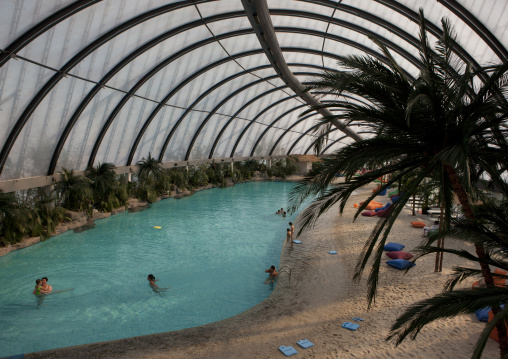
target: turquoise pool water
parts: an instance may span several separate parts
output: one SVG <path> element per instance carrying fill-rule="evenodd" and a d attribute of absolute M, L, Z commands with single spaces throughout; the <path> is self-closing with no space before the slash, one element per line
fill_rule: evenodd
<path fill-rule="evenodd" d="M 297 214 L 285 217 L 275 215 L 276 210 L 287 205 L 289 192 L 293 184 L 285 182 L 251 182 L 224 189 L 209 189 L 179 200 L 169 199 L 153 204 L 151 208 L 137 213 L 122 213 L 96 222 L 96 228 L 80 233 L 67 232 L 35 245 L 0 257 L 0 271 L 2 278 L 0 289 L 0 357 L 16 354 L 194 327 L 233 316 L 250 308 L 270 295 L 273 286 L 263 284 L 266 277 L 264 270 L 272 264 L 278 266 L 281 250 L 289 222 L 295 220 Z M 47 276 L 54 291 L 75 288 L 38 299 L 32 293 L 36 278 Z M 158 295 L 152 291 L 146 278 L 149 273 L 154 273 L 160 287 L 171 287 L 166 291 Z"/>

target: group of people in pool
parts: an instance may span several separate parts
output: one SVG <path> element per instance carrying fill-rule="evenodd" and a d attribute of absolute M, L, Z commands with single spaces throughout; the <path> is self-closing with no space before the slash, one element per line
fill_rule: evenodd
<path fill-rule="evenodd" d="M 277 277 L 278 273 L 275 266 L 273 264 L 271 267 L 265 270 L 265 272 L 269 274 L 269 276 L 266 282 L 270 282 L 273 283 Z M 293 243 L 294 232 L 295 228 L 292 222 L 289 222 L 289 226 L 290 226 L 287 230 L 286 242 L 287 241 Z"/>
<path fill-rule="evenodd" d="M 286 217 L 286 211 L 282 210 L 284 209 L 282 208 L 275 213 L 278 215 L 283 215 L 281 216 Z"/>
<path fill-rule="evenodd" d="M 51 285 L 47 283 L 49 278 L 45 277 L 40 278 L 42 279 L 36 279 L 36 283 L 35 287 L 33 291 L 33 294 L 38 296 L 45 295 L 51 293 L 53 289 Z"/>

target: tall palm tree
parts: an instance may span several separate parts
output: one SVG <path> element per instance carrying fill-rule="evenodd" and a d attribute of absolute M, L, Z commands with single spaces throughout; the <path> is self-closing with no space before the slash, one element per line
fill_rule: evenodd
<path fill-rule="evenodd" d="M 144 158 L 136 163 L 139 167 L 139 171 L 138 175 L 140 179 L 147 180 L 151 176 L 157 178 L 162 172 L 162 166 L 159 160 L 151 156 L 150 152 L 147 159 Z"/>
<path fill-rule="evenodd" d="M 325 71 L 310 89 L 319 89 L 334 94 L 348 93 L 368 100 L 368 104 L 336 102 L 324 106 L 340 109 L 340 114 L 324 121 L 325 126 L 331 119 L 339 119 L 350 125 L 357 125 L 370 129 L 372 136 L 342 148 L 324 160 L 320 171 L 311 172 L 291 193 L 291 207 L 293 211 L 309 194 L 319 196 L 302 214 L 301 231 L 313 224 L 319 215 L 339 201 L 341 213 L 353 191 L 387 174 L 390 180 L 377 191 L 357 210 L 355 220 L 371 199 L 393 183 L 408 175 L 412 177 L 400 199 L 386 218 L 380 219 L 367 242 L 357 264 L 355 279 L 360 278 L 372 255 L 373 263 L 368 280 L 369 291 L 368 296 L 370 306 L 375 299 L 379 270 L 385 241 L 395 220 L 408 200 L 427 177 L 439 178 L 439 189 L 445 225 L 450 224 L 454 193 L 458 196 L 466 218 L 475 218 L 469 201 L 477 192 L 475 185 L 485 174 L 495 183 L 504 184 L 501 173 L 508 168 L 508 147 L 505 130 L 508 108 L 506 100 L 508 61 L 482 70 L 489 78 L 477 86 L 479 72 L 456 58 L 453 52 L 456 43 L 449 21 L 442 19 L 443 34 L 434 49 L 428 43 L 423 14 L 420 10 L 420 76 L 414 81 L 407 76 L 382 44 L 378 44 L 388 60 L 388 65 L 370 57 L 350 56 L 338 63 L 348 71 Z M 483 259 L 480 264 L 486 284 L 492 287 L 493 279 L 488 265 Z M 344 173 L 346 181 L 330 190 L 326 188 L 337 173 Z M 501 352 L 507 353 L 506 327 L 499 325 Z M 478 258 L 486 259 L 487 255 L 481 243 L 475 243 Z M 363 175 L 354 177 L 355 173 L 365 167 L 376 169 Z"/>
<path fill-rule="evenodd" d="M 95 206 L 102 208 L 102 203 L 106 203 L 109 202 L 109 198 L 114 192 L 118 184 L 116 178 L 115 166 L 110 163 L 100 163 L 95 167 L 92 166 L 87 168 L 86 173 L 86 177 L 90 180 L 90 184 L 94 194 L 94 198 Z"/>
<path fill-rule="evenodd" d="M 508 288 L 506 284 L 493 287 L 489 286 L 472 289 L 454 290 L 455 286 L 466 279 L 481 275 L 481 270 L 468 267 L 455 267 L 454 274 L 448 282 L 443 293 L 411 305 L 396 321 L 387 340 L 394 340 L 397 345 L 409 336 L 414 339 L 424 326 L 435 320 L 466 314 L 471 314 L 478 310 L 486 307 L 505 306 L 486 327 L 478 340 L 472 358 L 480 358 L 490 333 L 498 324 L 508 320 Z M 420 253 L 419 257 L 433 253 L 449 253 L 460 257 L 466 260 L 480 263 L 484 262 L 508 272 L 508 192 L 505 201 L 498 203 L 492 202 L 474 207 L 475 219 L 459 218 L 453 219 L 451 229 L 447 231 L 436 233 L 423 245 L 418 249 Z M 469 244 L 481 243 L 488 255 L 486 259 L 482 259 L 466 250 L 453 250 L 431 245 L 445 237 L 452 237 Z M 496 275 L 506 281 L 508 277 L 504 275 L 498 274 Z"/>
<path fill-rule="evenodd" d="M 93 194 L 90 185 L 90 181 L 85 177 L 76 175 L 73 169 L 69 170 L 62 167 L 62 172 L 60 180 L 54 186 L 53 190 L 59 199 L 59 204 L 70 210 L 77 210 L 79 211 L 88 208 L 88 203 L 92 198 Z"/>

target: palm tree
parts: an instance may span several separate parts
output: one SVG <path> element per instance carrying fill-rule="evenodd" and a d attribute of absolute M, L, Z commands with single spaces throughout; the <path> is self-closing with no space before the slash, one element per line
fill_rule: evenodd
<path fill-rule="evenodd" d="M 453 219 L 451 229 L 445 232 L 436 233 L 423 245 L 419 249 L 420 253 L 419 257 L 433 253 L 449 253 L 471 261 L 479 263 L 485 262 L 508 272 L 508 198 L 502 203 L 489 203 L 473 208 L 475 216 L 474 220 L 463 218 Z M 391 332 L 387 340 L 394 340 L 397 346 L 408 336 L 414 339 L 422 328 L 434 320 L 466 314 L 471 314 L 480 309 L 487 307 L 499 307 L 508 303 L 508 285 L 504 285 L 495 287 L 489 286 L 466 290 L 454 290 L 455 285 L 467 279 L 482 274 L 481 270 L 465 267 L 455 267 L 454 274 L 445 287 L 446 291 L 441 294 L 414 304 L 407 309 L 397 320 L 391 328 Z M 431 245 L 445 237 L 452 237 L 469 244 L 481 243 L 487 254 L 487 259 L 482 259 L 465 250 L 457 250 L 447 249 Z M 497 315 L 486 327 L 477 342 L 472 358 L 480 358 L 490 333 L 498 324 L 508 320 L 508 305 L 503 309 L 498 311 Z M 508 279 L 506 275 L 496 274 L 505 281 Z"/>
<path fill-rule="evenodd" d="M 4 193 L 0 191 L 0 236 L 8 243 L 15 243 L 21 241 L 24 235 L 29 232 L 31 224 L 31 217 L 27 210 L 23 207 L 19 206 L 17 199 L 14 193 Z"/>
<path fill-rule="evenodd" d="M 70 170 L 63 168 L 60 180 L 54 186 L 53 192 L 54 191 L 59 199 L 59 204 L 70 210 L 76 210 L 80 211 L 88 207 L 88 203 L 92 199 L 93 195 L 90 185 L 90 181 L 85 177 L 76 175 L 72 169 Z"/>
<path fill-rule="evenodd" d="M 150 152 L 146 160 L 143 156 L 142 160 L 138 161 L 137 164 L 139 166 L 139 170 L 138 177 L 141 179 L 147 180 L 151 175 L 156 178 L 162 173 L 162 166 L 159 160 L 156 159 L 151 156 Z"/>
<path fill-rule="evenodd" d="M 420 75 L 414 82 L 401 69 L 384 46 L 378 43 L 388 60 L 388 65 L 370 57 L 350 56 L 338 63 L 348 71 L 326 71 L 310 89 L 318 89 L 339 95 L 346 92 L 368 100 L 368 104 L 336 102 L 325 105 L 339 109 L 340 114 L 323 122 L 325 126 L 332 120 L 341 120 L 350 125 L 357 125 L 370 129 L 372 136 L 347 146 L 325 159 L 320 170 L 311 172 L 292 192 L 290 209 L 294 211 L 309 194 L 319 196 L 302 214 L 301 231 L 314 223 L 318 216 L 339 201 L 341 213 L 353 191 L 387 174 L 390 180 L 377 191 L 357 210 L 355 220 L 369 201 L 386 188 L 411 174 L 412 180 L 406 183 L 405 191 L 387 217 L 380 219 L 367 242 L 357 264 L 355 279 L 360 278 L 372 255 L 373 263 L 368 280 L 369 291 L 368 295 L 369 305 L 374 301 L 384 244 L 394 222 L 408 200 L 427 178 L 438 178 L 441 203 L 443 209 L 445 229 L 450 224 L 454 193 L 459 199 L 467 219 L 475 218 L 469 200 L 477 194 L 476 184 L 485 174 L 498 185 L 503 183 L 500 173 L 508 168 L 508 145 L 503 127 L 507 119 L 508 107 L 505 97 L 507 88 L 506 74 L 508 62 L 482 69 L 484 75 L 488 75 L 488 79 L 476 88 L 479 72 L 455 58 L 452 52 L 456 44 L 449 22 L 443 18 L 442 24 L 444 33 L 433 51 L 428 42 L 425 27 L 425 18 L 420 11 Z M 488 265 L 484 260 L 487 256 L 481 243 L 475 243 L 483 276 L 488 286 L 493 286 L 493 279 Z M 508 353 L 505 327 L 500 323 L 499 329 L 501 353 Z M 328 185 L 337 173 L 344 173 L 346 182 L 327 191 Z M 354 178 L 354 174 L 364 168 L 375 168 L 370 172 Z"/>
<path fill-rule="evenodd" d="M 100 163 L 95 167 L 87 167 L 86 176 L 89 180 L 94 194 L 95 206 L 104 210 L 103 205 L 114 201 L 114 192 L 118 184 L 116 178 L 115 166 L 110 163 Z"/>

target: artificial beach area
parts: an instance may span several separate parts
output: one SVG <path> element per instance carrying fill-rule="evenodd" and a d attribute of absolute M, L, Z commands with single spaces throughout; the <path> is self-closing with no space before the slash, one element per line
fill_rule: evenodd
<path fill-rule="evenodd" d="M 272 295 L 254 307 L 234 317 L 202 326 L 177 331 L 26 354 L 25 358 L 218 358 L 284 358 L 279 346 L 293 346 L 298 352 L 293 358 L 468 358 L 485 323 L 479 322 L 475 316 L 463 316 L 434 322 L 426 326 L 414 341 L 408 339 L 397 347 L 386 341 L 390 327 L 407 306 L 440 292 L 453 266 L 459 264 L 455 258 L 445 254 L 442 273 L 434 273 L 434 256 L 423 257 L 406 273 L 382 264 L 380 274 L 379 289 L 375 304 L 367 311 L 366 288 L 365 278 L 357 284 L 352 281 L 357 259 L 378 217 L 359 216 L 356 221 L 352 222 L 356 209 L 353 205 L 367 199 L 374 186 L 367 186 L 351 197 L 341 217 L 336 205 L 320 217 L 313 229 L 307 231 L 297 238 L 302 244 L 285 243 L 281 251 L 280 267 L 289 265 L 292 276 L 281 276 Z M 422 230 L 412 227 L 410 223 L 417 220 L 430 224 L 433 220 L 425 215 L 412 216 L 410 208 L 406 208 L 396 222 L 387 240 L 404 244 L 408 253 L 422 241 Z M 491 358 L 499 355 L 497 342 L 489 339 L 482 357 Z M 353 317 L 363 318 L 357 331 L 350 331 L 340 327 L 343 322 L 351 322 Z M 296 343 L 303 339 L 309 339 L 315 345 L 307 349 L 300 348 Z M 376 200 L 385 203 L 390 198 L 377 196 Z M 457 246 L 452 240 L 446 240 L 446 247 Z M 338 255 L 331 255 L 328 251 L 337 251 Z M 368 268 L 363 276 L 368 276 Z"/>

